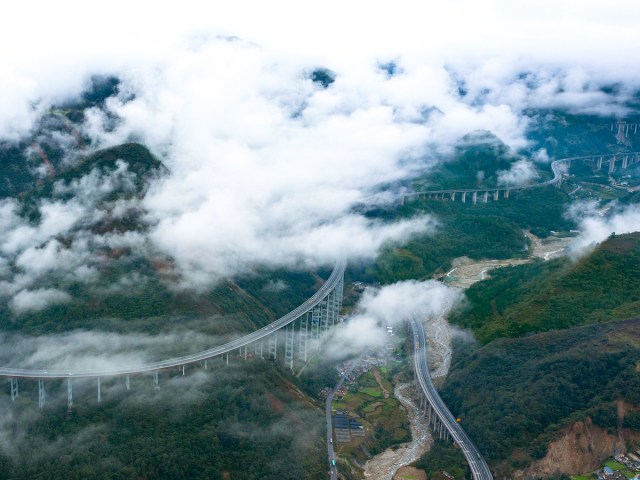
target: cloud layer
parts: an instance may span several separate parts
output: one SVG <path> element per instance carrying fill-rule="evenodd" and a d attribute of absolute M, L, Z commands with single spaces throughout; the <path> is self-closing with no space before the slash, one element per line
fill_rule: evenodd
<path fill-rule="evenodd" d="M 359 302 L 355 312 L 345 324 L 337 326 L 331 334 L 332 338 L 327 344 L 328 354 L 341 358 L 346 356 L 360 353 L 365 350 L 378 348 L 384 345 L 389 339 L 386 327 L 401 328 L 407 320 L 415 318 L 426 323 L 428 329 L 434 327 L 430 333 L 442 333 L 442 319 L 459 299 L 461 295 L 460 291 L 436 281 L 421 282 L 410 280 L 385 286 L 378 290 L 366 290 Z"/>
<path fill-rule="evenodd" d="M 426 6 L 403 0 L 392 9 L 376 3 L 342 5 L 331 1 L 310 13 L 295 2 L 283 1 L 268 5 L 244 1 L 224 8 L 191 1 L 174 8 L 143 2 L 131 5 L 116 1 L 102 13 L 98 24 L 80 3 L 65 2 L 69 8 L 26 2 L 10 6 L 0 32 L 0 44 L 13 46 L 1 54 L 0 87 L 6 94 L 0 100 L 0 139 L 16 139 L 28 133 L 38 115 L 57 102 L 77 95 L 92 74 L 115 74 L 122 80 L 118 96 L 108 100 L 104 109 L 88 109 L 83 129 L 97 148 L 135 139 L 145 143 L 169 167 L 170 175 L 154 185 L 143 204 L 153 227 L 148 237 L 120 237 L 116 241 L 137 248 L 152 247 L 174 258 L 185 287 L 203 287 L 224 276 L 249 271 L 256 265 L 311 267 L 331 262 L 338 254 L 372 258 L 384 243 L 431 231 L 436 221 L 426 216 L 392 224 L 373 222 L 353 212 L 353 206 L 368 198 L 379 188 L 424 172 L 467 132 L 489 129 L 515 150 L 526 148 L 527 108 L 542 107 L 620 116 L 640 84 L 630 65 L 639 62 L 638 4 L 624 1 L 615 9 L 568 0 L 557 2 L 521 2 L 517 8 L 507 1 L 466 2 Z M 56 250 L 62 256 L 68 248 L 52 244 L 52 237 L 87 216 L 91 205 L 80 201 L 43 205 L 44 219 L 38 226 L 18 225 L 10 212 L 3 217 L 12 223 L 0 247 L 10 261 Z M 532 164 L 522 160 L 500 175 L 504 185 L 517 185 L 534 179 Z M 309 78 L 316 67 L 329 67 L 337 77 L 327 90 Z M 16 286 L 15 278 L 9 291 L 28 291 L 29 282 Z M 116 240 L 84 238 L 85 245 Z M 89 180 L 75 190 L 94 192 Z"/>

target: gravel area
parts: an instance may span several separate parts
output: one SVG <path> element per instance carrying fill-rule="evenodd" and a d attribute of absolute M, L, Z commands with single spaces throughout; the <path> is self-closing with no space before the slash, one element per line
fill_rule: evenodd
<path fill-rule="evenodd" d="M 392 480 L 394 475 L 398 469 L 415 461 L 429 449 L 433 441 L 426 422 L 426 418 L 420 416 L 417 405 L 412 397 L 412 384 L 406 383 L 397 386 L 394 390 L 394 396 L 406 407 L 411 425 L 412 441 L 405 444 L 396 449 L 389 449 L 366 462 L 364 473 L 365 478 L 373 480 Z"/>

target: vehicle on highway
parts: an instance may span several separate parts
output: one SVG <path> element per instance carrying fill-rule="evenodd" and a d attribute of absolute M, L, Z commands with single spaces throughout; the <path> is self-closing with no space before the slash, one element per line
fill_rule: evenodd
<path fill-rule="evenodd" d="M 331 461 L 331 464 L 334 468 L 335 466 L 335 461 L 333 458 Z"/>

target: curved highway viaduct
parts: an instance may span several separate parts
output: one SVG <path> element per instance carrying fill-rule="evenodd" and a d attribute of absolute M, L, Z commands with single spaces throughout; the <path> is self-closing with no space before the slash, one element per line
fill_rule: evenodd
<path fill-rule="evenodd" d="M 493 480 L 492 474 L 487 464 L 477 448 L 451 413 L 439 395 L 432 382 L 428 366 L 427 344 L 422 322 L 414 318 L 410 322 L 412 337 L 415 343 L 413 364 L 415 371 L 417 389 L 420 395 L 420 405 L 424 415 L 427 415 L 428 421 L 434 432 L 442 439 L 453 439 L 454 443 L 462 450 L 472 473 L 474 480 Z"/>
<path fill-rule="evenodd" d="M 294 352 L 298 354 L 306 363 L 309 349 L 312 343 L 318 348 L 320 338 L 326 336 L 329 328 L 335 324 L 341 307 L 346 263 L 344 258 L 337 261 L 327 281 L 305 302 L 290 312 L 265 327 L 221 345 L 210 349 L 174 358 L 116 369 L 70 369 L 64 370 L 42 369 L 28 369 L 0 367 L 0 377 L 8 377 L 11 382 L 11 396 L 14 401 L 18 394 L 18 378 L 30 378 L 38 380 L 39 400 L 40 409 L 45 405 L 44 379 L 67 378 L 68 408 L 72 407 L 73 398 L 72 387 L 72 379 L 81 378 L 96 378 L 98 401 L 101 401 L 101 377 L 126 376 L 126 385 L 129 390 L 129 375 L 149 372 L 153 374 L 154 382 L 157 386 L 159 371 L 174 368 L 181 368 L 184 375 L 186 365 L 204 362 L 204 367 L 207 368 L 207 360 L 219 356 L 228 363 L 229 352 L 238 351 L 246 356 L 250 345 L 256 355 L 263 356 L 263 350 L 266 338 L 269 358 L 275 359 L 278 351 L 278 338 L 284 332 L 284 364 L 293 370 Z"/>
<path fill-rule="evenodd" d="M 500 188 L 476 189 L 462 189 L 428 190 L 401 194 L 401 203 L 416 199 L 438 199 L 455 201 L 457 196 L 464 204 L 468 198 L 474 204 L 480 201 L 486 204 L 490 198 L 495 201 L 499 199 L 501 195 L 505 198 L 509 198 L 510 193 L 552 185 L 557 187 L 561 185 L 563 173 L 567 172 L 573 162 L 591 162 L 599 171 L 606 164 L 609 173 L 615 172 L 618 164 L 623 170 L 640 160 L 640 151 L 621 154 L 595 155 L 565 158 L 553 161 L 551 165 L 553 178 L 547 181 L 523 186 L 508 186 Z"/>

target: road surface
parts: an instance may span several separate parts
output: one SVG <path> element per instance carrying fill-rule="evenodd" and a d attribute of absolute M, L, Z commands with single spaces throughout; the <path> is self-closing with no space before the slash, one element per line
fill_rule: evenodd
<path fill-rule="evenodd" d="M 331 480 L 337 480 L 337 467 L 332 464 L 332 460 L 335 461 L 335 456 L 332 439 L 333 438 L 332 419 L 332 409 L 331 407 L 335 392 L 341 388 L 345 380 L 351 373 L 360 361 L 360 357 L 358 357 L 340 379 L 329 393 L 326 400 L 326 408 L 327 440 L 328 459 L 331 477 Z"/>
<path fill-rule="evenodd" d="M 439 395 L 432 382 L 428 366 L 427 347 L 424 329 L 421 321 L 414 318 L 410 321 L 415 344 L 414 361 L 417 379 L 430 405 L 456 443 L 461 449 L 471 470 L 474 480 L 493 480 L 490 470 L 484 459 L 474 444 L 453 416 Z"/>

